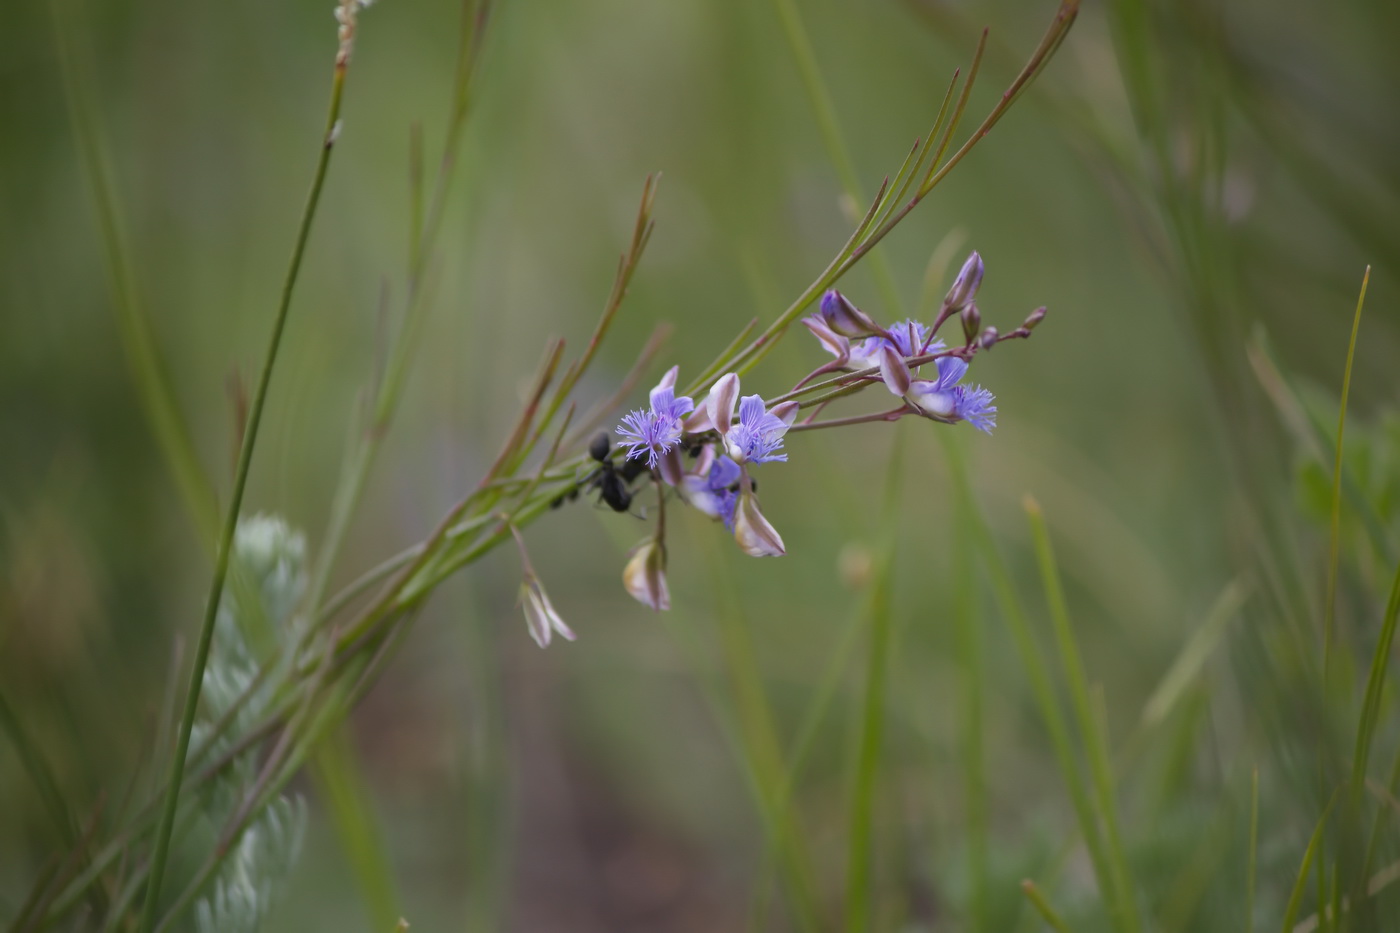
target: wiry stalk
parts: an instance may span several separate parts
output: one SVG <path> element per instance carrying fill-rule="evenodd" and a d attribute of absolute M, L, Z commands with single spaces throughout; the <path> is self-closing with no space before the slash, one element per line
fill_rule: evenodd
<path fill-rule="evenodd" d="M 188 751 L 210 648 L 216 616 L 228 570 L 231 550 L 260 424 L 296 284 L 338 131 L 348 57 L 342 53 L 337 56 L 325 129 L 309 194 L 304 208 L 259 379 L 252 402 L 235 473 L 233 489 L 224 520 L 187 693 L 162 816 L 157 835 L 139 929 L 144 933 L 153 929 L 158 910 L 160 889 L 166 866 Z"/>

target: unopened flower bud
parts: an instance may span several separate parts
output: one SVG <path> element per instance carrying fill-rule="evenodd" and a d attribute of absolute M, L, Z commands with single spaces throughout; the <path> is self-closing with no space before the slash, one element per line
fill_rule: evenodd
<path fill-rule="evenodd" d="M 966 343 L 971 344 L 976 338 L 981 328 L 981 319 L 980 312 L 975 302 L 968 302 L 963 308 L 960 315 L 962 327 Z"/>
<path fill-rule="evenodd" d="M 713 386 L 706 401 L 706 408 L 712 425 L 722 436 L 728 434 L 732 426 L 734 409 L 740 388 L 739 376 L 731 372 L 721 377 Z"/>
<path fill-rule="evenodd" d="M 565 639 L 572 641 L 576 639 L 576 635 L 563 621 L 552 605 L 539 580 L 533 573 L 527 572 L 527 576 L 521 585 L 520 598 L 530 634 L 541 648 L 547 647 L 551 640 L 552 634 L 556 632 Z"/>
<path fill-rule="evenodd" d="M 837 290 L 833 289 L 826 292 L 821 299 L 820 308 L 822 319 L 831 330 L 844 337 L 863 337 L 884 335 L 884 331 L 867 315 L 858 308 Z"/>
<path fill-rule="evenodd" d="M 944 306 L 958 313 L 973 300 L 983 277 L 983 263 L 979 254 L 974 250 L 965 262 L 944 300 Z"/>
<path fill-rule="evenodd" d="M 1030 313 L 1023 323 L 1022 327 L 1024 330 L 1031 331 L 1043 320 L 1047 312 L 1046 306 L 1041 306 Z"/>
<path fill-rule="evenodd" d="M 879 354 L 879 364 L 882 378 L 889 391 L 897 397 L 903 397 L 909 390 L 912 378 L 908 367 L 903 358 L 892 348 L 886 345 L 881 347 Z"/>
<path fill-rule="evenodd" d="M 641 603 L 656 611 L 664 611 L 670 609 L 670 599 L 666 576 L 666 557 L 664 545 L 652 537 L 635 548 L 623 572 L 623 581 L 628 593 Z"/>
<path fill-rule="evenodd" d="M 982 350 L 990 350 L 997 342 L 1000 337 L 998 329 L 994 326 L 988 326 L 982 333 L 979 341 Z"/>
<path fill-rule="evenodd" d="M 790 400 L 782 403 L 775 406 L 770 413 L 779 419 L 788 427 L 792 426 L 800 409 L 800 403 L 794 400 Z"/>
<path fill-rule="evenodd" d="M 680 484 L 683 478 L 685 470 L 681 457 L 681 451 L 679 447 L 674 447 L 665 453 L 658 459 L 657 470 L 662 479 L 667 485 L 676 486 Z"/>
<path fill-rule="evenodd" d="M 836 357 L 838 363 L 844 363 L 849 359 L 850 351 L 849 339 L 833 331 L 820 316 L 811 316 L 801 319 L 803 323 L 829 353 Z"/>
<path fill-rule="evenodd" d="M 761 513 L 756 498 L 751 490 L 745 489 L 740 494 L 735 508 L 734 525 L 735 540 L 746 554 L 756 557 L 785 555 L 785 549 L 781 536 Z"/>

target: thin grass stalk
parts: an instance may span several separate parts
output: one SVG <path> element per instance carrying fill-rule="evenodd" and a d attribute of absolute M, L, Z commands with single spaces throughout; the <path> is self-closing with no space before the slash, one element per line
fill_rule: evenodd
<path fill-rule="evenodd" d="M 1250 823 L 1246 891 L 1246 914 L 1245 933 L 1255 933 L 1255 918 L 1259 817 L 1259 773 L 1257 765 L 1252 771 L 1251 781 Z"/>
<path fill-rule="evenodd" d="M 1340 558 L 1340 537 L 1344 434 L 1347 406 L 1353 370 L 1354 356 L 1361 317 L 1370 274 L 1369 264 L 1365 270 L 1354 314 L 1342 384 L 1335 443 L 1335 452 L 1331 499 L 1329 511 L 1329 544 L 1324 613 L 1324 640 L 1323 645 L 1324 681 L 1329 682 L 1332 644 L 1335 637 L 1337 580 Z"/>
<path fill-rule="evenodd" d="M 819 131 L 842 186 L 856 205 L 864 203 L 854 163 L 842 132 L 837 114 L 800 12 L 794 0 L 772 0 L 795 61 L 800 79 L 814 112 Z M 898 308 L 901 302 L 892 267 L 884 253 L 872 257 L 874 279 L 890 308 Z"/>
<path fill-rule="evenodd" d="M 1035 910 L 1048 925 L 1057 933 L 1070 933 L 1070 928 L 1051 906 L 1040 891 L 1033 881 L 1028 879 L 1021 882 L 1021 887 L 1023 894 Z"/>
<path fill-rule="evenodd" d="M 854 782 L 850 806 L 846 886 L 845 929 L 850 933 L 869 930 L 871 922 L 871 883 L 875 796 L 883 741 L 884 709 L 893 623 L 891 599 L 902 472 L 904 432 L 896 430 L 890 451 L 881 524 L 885 537 L 875 561 L 868 605 L 870 625 L 864 698 L 860 710 L 860 734 L 854 773 Z"/>
<path fill-rule="evenodd" d="M 1336 800 L 1335 792 L 1318 821 L 1306 847 L 1296 880 L 1287 903 L 1281 928 L 1281 933 L 1293 933 L 1300 910 L 1308 876 L 1317 853 L 1321 846 L 1329 815 Z M 1318 871 L 1325 871 L 1324 867 L 1319 865 Z"/>
<path fill-rule="evenodd" d="M 208 548 L 216 539 L 219 528 L 218 500 L 196 453 L 141 301 L 134 271 L 128 251 L 127 240 L 100 125 L 91 100 L 91 84 L 73 46 L 75 38 L 67 0 L 50 0 L 49 6 L 69 117 L 77 140 L 80 160 L 98 218 L 110 296 L 116 316 L 128 370 L 136 385 L 144 413 L 194 523 L 201 544 Z"/>
<path fill-rule="evenodd" d="M 1074 634 L 1052 546 L 1040 506 L 1028 495 L 1024 503 L 1062 665 L 1089 765 L 1099 816 L 1103 821 L 1112 882 L 1111 895 L 1118 926 L 1129 933 L 1137 933 L 1141 925 L 1120 833 L 1111 764 L 1107 744 L 1106 730 L 1095 711 L 1076 638 Z"/>
<path fill-rule="evenodd" d="M 737 716 L 742 757 L 751 773 L 755 792 L 767 828 L 768 844 L 784 874 L 794 918 L 800 928 L 807 931 L 821 930 L 812 870 L 807 857 L 808 849 L 790 807 L 785 806 L 785 768 L 770 707 L 745 618 L 713 541 L 705 546 L 714 589 L 720 598 L 719 617 L 722 655 L 731 688 L 732 703 Z"/>
<path fill-rule="evenodd" d="M 218 550 L 181 722 L 162 819 L 158 832 L 139 930 L 148 933 L 154 926 L 189 744 L 212 639 L 214 624 L 228 568 L 232 545 L 263 412 L 297 280 L 337 135 L 347 64 L 346 60 L 338 58 L 334 71 L 326 125 L 311 187 L 302 215 L 269 344 L 249 414 Z"/>
<path fill-rule="evenodd" d="M 963 680 L 961 722 L 964 793 L 971 897 L 971 929 L 983 933 L 990 929 L 990 892 L 988 886 L 989 818 L 987 776 L 985 760 L 983 698 L 986 690 L 981 641 L 981 626 L 978 585 L 972 549 L 964 547 L 953 548 L 954 619 Z M 969 541 L 976 535 L 972 528 L 971 504 L 958 496 L 953 502 L 954 540 Z M 963 454 L 957 438 L 948 438 L 946 445 L 948 456 L 961 458 Z"/>
<path fill-rule="evenodd" d="M 1072 744 L 1065 716 L 1056 695 L 1046 662 L 1031 630 L 1026 612 L 1016 594 L 1010 573 L 996 547 L 985 519 L 975 505 L 975 497 L 966 471 L 958 458 L 947 458 L 957 495 L 972 505 L 969 511 L 976 542 L 992 585 L 992 591 L 1030 680 L 1037 707 L 1050 735 L 1051 745 L 1072 803 L 1098 885 L 1105 892 L 1112 890 L 1112 876 L 1103 839 Z"/>

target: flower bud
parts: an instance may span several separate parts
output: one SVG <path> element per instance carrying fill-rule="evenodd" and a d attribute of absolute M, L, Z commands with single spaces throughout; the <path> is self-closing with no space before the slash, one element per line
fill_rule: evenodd
<path fill-rule="evenodd" d="M 944 300 L 944 306 L 958 313 L 973 300 L 983 277 L 983 263 L 979 254 L 974 250 L 965 262 Z"/>
<path fill-rule="evenodd" d="M 884 332 L 870 317 L 860 310 L 837 290 L 833 289 L 826 292 L 821 299 L 820 308 L 822 319 L 829 328 L 837 334 L 846 337 L 882 336 Z"/>
<path fill-rule="evenodd" d="M 569 641 L 575 640 L 576 636 L 554 609 L 538 578 L 527 572 L 526 579 L 522 582 L 520 592 L 520 602 L 523 608 L 530 634 L 541 648 L 547 647 L 551 641 L 552 633 L 556 632 Z"/>
<path fill-rule="evenodd" d="M 728 434 L 732 425 L 734 409 L 740 388 L 739 376 L 731 372 L 721 377 L 713 386 L 706 401 L 706 408 L 712 425 L 722 436 Z"/>
<path fill-rule="evenodd" d="M 1033 330 L 1046 316 L 1047 310 L 1046 306 L 1041 306 L 1030 313 L 1023 323 L 1022 328 L 1027 331 Z"/>
<path fill-rule="evenodd" d="M 991 349 L 997 342 L 1000 336 L 998 329 L 994 326 L 988 326 L 982 333 L 979 341 L 981 349 L 985 351 Z"/>
<path fill-rule="evenodd" d="M 658 461 L 657 470 L 661 478 L 667 485 L 676 486 L 680 484 L 684 475 L 684 465 L 681 458 L 681 451 L 679 447 L 673 447 L 660 456 Z"/>
<path fill-rule="evenodd" d="M 981 319 L 980 312 L 975 302 L 968 302 L 963 308 L 960 315 L 962 327 L 966 343 L 971 344 L 976 338 L 981 328 Z"/>
<path fill-rule="evenodd" d="M 654 538 L 650 538 L 635 548 L 623 572 L 623 581 L 628 593 L 641 603 L 656 611 L 664 611 L 670 609 L 670 600 L 666 577 L 666 556 L 664 546 Z"/>
<path fill-rule="evenodd" d="M 794 400 L 791 400 L 781 403 L 775 406 L 770 413 L 784 422 L 785 425 L 790 428 L 794 422 L 800 409 L 800 403 Z"/>
<path fill-rule="evenodd" d="M 803 323 L 829 353 L 836 357 L 838 363 L 844 363 L 849 359 L 850 349 L 849 340 L 828 327 L 822 317 L 812 316 L 801 319 Z"/>
<path fill-rule="evenodd" d="M 734 526 L 735 540 L 746 554 L 756 557 L 785 555 L 785 549 L 781 536 L 761 513 L 755 496 L 750 490 L 746 489 L 741 492 L 735 509 Z"/>
<path fill-rule="evenodd" d="M 903 358 L 892 348 L 886 345 L 881 347 L 879 354 L 879 362 L 882 379 L 891 393 L 897 397 L 903 397 L 909 390 L 912 378 L 908 367 Z"/>

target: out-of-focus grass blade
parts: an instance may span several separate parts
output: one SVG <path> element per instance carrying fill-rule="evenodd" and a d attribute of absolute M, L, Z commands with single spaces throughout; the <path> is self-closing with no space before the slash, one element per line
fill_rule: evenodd
<path fill-rule="evenodd" d="M 1313 862 L 1321 845 L 1327 822 L 1336 799 L 1335 793 L 1318 821 L 1304 853 L 1297 878 L 1288 901 L 1281 929 L 1282 933 L 1292 933 L 1296 923 L 1309 872 Z M 1325 871 L 1325 866 L 1319 866 L 1319 871 Z"/>
<path fill-rule="evenodd" d="M 729 676 L 734 714 L 737 720 L 736 753 L 745 766 L 768 833 L 768 843 L 777 864 L 785 874 L 794 921 L 805 931 L 820 929 L 811 867 L 806 856 L 810 849 L 800 837 L 800 828 L 787 803 L 789 786 L 771 710 L 749 634 L 749 625 L 733 588 L 732 577 L 723 566 L 718 543 L 707 535 L 702 546 L 711 572 L 712 590 L 720 596 L 716 612 L 719 621 L 723 660 Z"/>
<path fill-rule="evenodd" d="M 884 706 L 892 624 L 891 595 L 894 556 L 899 524 L 899 492 L 905 432 L 897 428 L 889 455 L 890 461 L 885 483 L 885 499 L 881 524 L 885 537 L 877 553 L 873 570 L 868 612 L 871 624 L 864 697 L 860 717 L 860 733 L 850 811 L 846 891 L 845 929 L 850 933 L 863 933 L 871 928 L 870 884 L 874 803 L 883 734 Z"/>
<path fill-rule="evenodd" d="M 1128 933 L 1136 933 L 1141 927 L 1126 859 L 1124 855 L 1116 810 L 1114 784 L 1104 728 L 1095 713 L 1079 649 L 1068 614 L 1068 609 L 1050 539 L 1040 507 L 1034 499 L 1027 496 L 1024 502 L 1061 661 L 1088 760 L 1098 811 L 1104 825 L 1111 882 L 1110 897 L 1118 926 Z"/>
<path fill-rule="evenodd" d="M 957 639 L 964 684 L 961 750 L 964 770 L 964 792 L 969 860 L 968 868 L 971 890 L 971 930 L 988 931 L 990 909 L 988 878 L 989 825 L 984 740 L 983 701 L 986 691 L 981 641 L 977 576 L 971 547 L 955 547 L 953 551 L 953 603 Z M 954 540 L 967 541 L 974 539 L 972 503 L 956 496 L 953 506 Z M 961 456 L 957 438 L 949 438 L 950 456 Z"/>
<path fill-rule="evenodd" d="M 1325 458 L 1328 439 L 1326 427 L 1320 422 L 1312 408 L 1303 403 L 1300 392 L 1289 376 L 1275 361 L 1271 345 L 1262 330 L 1256 330 L 1246 347 L 1247 356 L 1256 378 L 1299 444 L 1306 445 L 1311 454 L 1320 460 Z M 1348 504 L 1358 515 L 1376 551 L 1387 565 L 1400 561 L 1400 557 L 1386 527 L 1375 506 L 1365 494 L 1352 471 L 1342 464 L 1341 476 L 1342 490 Z"/>
<path fill-rule="evenodd" d="M 1219 644 L 1229 621 L 1235 617 L 1247 598 L 1248 586 L 1238 579 L 1228 584 L 1207 613 L 1206 619 L 1188 640 L 1162 679 L 1144 707 L 1139 724 L 1140 729 L 1150 729 L 1165 720 Z"/>
<path fill-rule="evenodd" d="M 1021 883 L 1021 888 L 1024 895 L 1044 921 L 1057 933 L 1070 933 L 1070 929 L 1059 915 L 1055 912 L 1033 881 L 1024 879 Z"/>
<path fill-rule="evenodd" d="M 315 748 L 312 758 L 317 785 L 322 792 L 343 850 L 354 873 L 358 890 L 375 929 L 388 928 L 402 912 L 393 873 L 364 782 L 361 768 L 351 745 L 347 728 L 332 728 L 323 743 Z"/>
<path fill-rule="evenodd" d="M 1397 566 L 1390 593 L 1380 634 L 1373 656 L 1358 727 L 1351 782 L 1353 800 L 1359 799 L 1363 789 L 1370 751 L 1379 717 L 1382 691 L 1384 687 L 1391 650 L 1400 608 L 1400 566 Z"/>
<path fill-rule="evenodd" d="M 1255 926 L 1255 904 L 1257 869 L 1257 853 L 1259 814 L 1259 773 L 1257 766 L 1253 769 L 1251 780 L 1251 799 L 1249 849 L 1247 875 L 1246 914 L 1245 933 L 1253 933 Z"/>
<path fill-rule="evenodd" d="M 1352 375 L 1356 342 L 1371 268 L 1367 265 L 1363 278 L 1353 319 L 1343 379 L 1335 441 L 1335 454 L 1330 512 L 1329 551 L 1324 608 L 1324 677 L 1330 669 L 1331 646 L 1334 638 L 1336 591 L 1340 551 L 1341 483 L 1343 464 L 1343 446 L 1346 411 Z"/>
<path fill-rule="evenodd" d="M 993 593 L 1029 676 L 1036 703 L 1050 736 L 1057 762 L 1066 785 L 1100 890 L 1107 892 L 1112 891 L 1112 878 L 1101 832 L 1085 786 L 1064 714 L 1057 699 L 1047 664 L 1031 631 L 1026 613 L 1017 596 L 1009 571 L 996 547 L 984 518 L 977 508 L 971 484 L 961 458 L 950 454 L 947 459 L 954 484 L 955 494 L 969 505 L 969 520 L 991 581 Z M 938 432 L 947 453 L 951 450 L 950 439 Z"/>
<path fill-rule="evenodd" d="M 149 322 L 140 303 L 118 203 L 111 182 L 111 170 L 98 120 L 93 108 L 90 80 L 76 49 L 75 15 L 68 9 L 69 0 L 50 0 L 50 9 L 70 119 L 77 140 L 80 159 L 90 190 L 105 254 L 108 283 L 129 372 L 136 384 L 142 407 L 202 541 L 211 551 L 219 533 L 220 516 L 215 493 L 198 459 L 171 386 Z"/>

